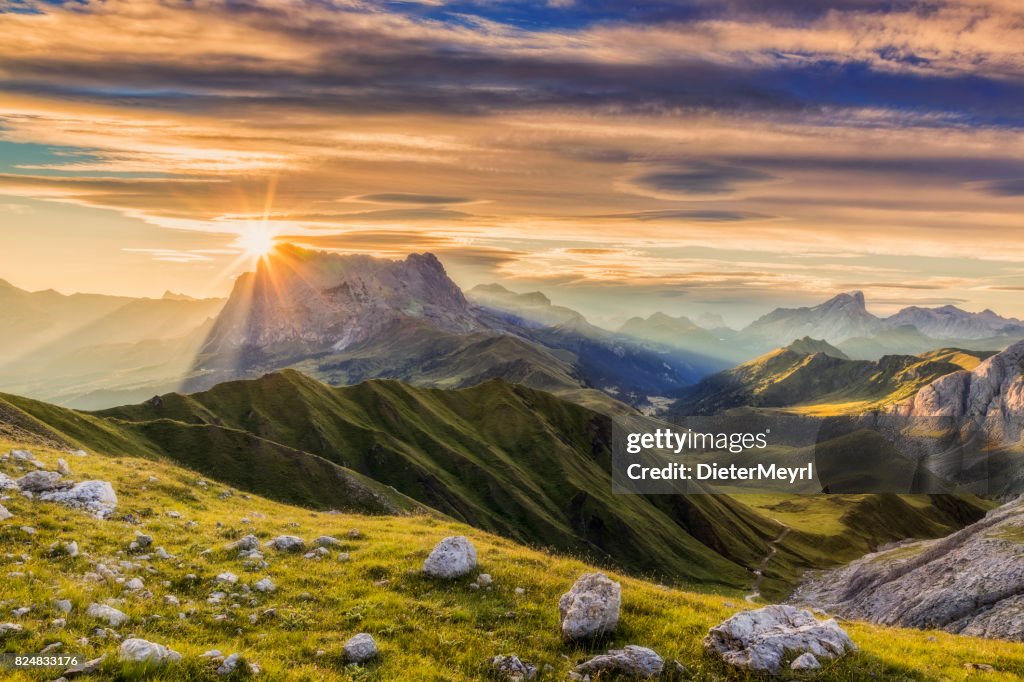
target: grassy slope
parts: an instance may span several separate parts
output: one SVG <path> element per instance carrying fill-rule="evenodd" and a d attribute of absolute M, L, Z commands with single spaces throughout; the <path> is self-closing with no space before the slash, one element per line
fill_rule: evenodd
<path fill-rule="evenodd" d="M 683 392 L 682 397 L 671 409 L 672 415 L 714 414 L 736 408 L 775 408 L 785 412 L 818 416 L 858 414 L 890 405 L 912 395 L 923 386 L 940 377 L 955 371 L 971 368 L 989 354 L 955 349 L 944 349 L 917 356 L 886 356 L 877 361 L 851 360 L 823 352 L 814 352 L 805 339 L 708 378 Z"/>
<path fill-rule="evenodd" d="M 39 435 L 45 443 L 77 449 L 83 447 L 117 455 L 139 455 L 152 457 L 165 453 L 158 444 L 163 441 L 174 443 L 174 459 L 196 470 L 252 491 L 289 500 L 299 504 L 313 504 L 366 513 L 396 513 L 424 509 L 413 500 L 367 477 L 310 454 L 259 438 L 246 432 L 209 425 L 187 425 L 161 419 L 131 429 L 95 416 L 20 397 L 0 395 L 0 435 Z"/>
<path fill-rule="evenodd" d="M 118 519 L 100 522 L 78 511 L 18 498 L 4 502 L 16 517 L 0 524 L 0 561 L 4 572 L 23 573 L 0 584 L 0 604 L 5 611 L 28 604 L 35 610 L 17 620 L 27 632 L 0 641 L 2 652 L 34 652 L 57 640 L 67 651 L 93 656 L 116 651 L 116 642 L 91 635 L 97 624 L 83 615 L 88 603 L 124 597 L 119 585 L 82 580 L 97 560 L 111 565 L 127 557 L 125 547 L 139 529 L 178 558 L 168 561 L 141 561 L 140 575 L 153 597 L 126 597 L 118 607 L 132 618 L 120 631 L 168 645 L 185 656 L 183 664 L 151 675 L 152 680 L 218 680 L 198 655 L 209 649 L 241 653 L 262 666 L 265 680 L 485 680 L 485 661 L 495 654 L 515 652 L 527 660 L 552 667 L 540 680 L 565 680 L 570 667 L 600 648 L 635 643 L 653 647 L 669 661 L 679 660 L 689 673 L 666 672 L 664 680 L 759 679 L 735 675 L 702 652 L 700 641 L 708 628 L 744 606 L 736 597 L 685 592 L 614 574 L 623 586 L 623 609 L 619 632 L 607 640 L 589 647 L 563 644 L 558 635 L 557 599 L 580 574 L 594 569 L 579 561 L 536 551 L 450 520 L 421 516 L 362 516 L 316 512 L 245 495 L 218 484 L 197 487 L 196 474 L 161 460 L 92 455 L 81 459 L 39 447 L 33 451 L 52 468 L 58 455 L 68 458 L 76 477 L 111 480 L 120 498 L 119 513 L 138 517 L 140 526 Z M 1024 645 L 846 622 L 862 653 L 826 666 L 819 680 L 1012 680 L 1024 675 Z M 251 573 L 222 546 L 249 531 L 264 539 L 287 533 L 311 539 L 323 533 L 343 537 L 350 528 L 357 528 L 363 537 L 344 542 L 352 560 L 345 562 L 269 554 L 270 567 Z M 448 583 L 429 580 L 417 572 L 434 542 L 450 534 L 469 534 L 479 551 L 480 569 L 495 577 L 492 591 L 470 590 L 468 578 Z M 247 584 L 269 575 L 279 588 L 275 594 L 241 599 L 237 609 L 207 604 L 214 575 L 233 571 Z M 377 639 L 382 658 L 364 667 L 345 667 L 340 657 L 343 641 L 357 632 L 369 632 Z M 74 606 L 65 630 L 52 629 L 49 603 L 56 598 L 69 598 Z M 77 559 L 46 557 L 50 542 L 77 539 L 82 553 Z M 123 668 L 110 657 L 99 679 L 138 679 L 142 675 Z M 8 675 L 12 681 L 53 679 L 55 670 Z M 968 671 L 967 663 L 990 663 L 995 672 Z M 180 608 L 163 603 L 164 594 L 174 594 L 183 602 Z M 32 537 L 18 529 L 25 524 L 39 529 Z M 276 618 L 259 616 L 269 607 L 277 610 Z M 226 623 L 213 620 L 221 612 L 230 615 Z M 9 461 L 0 470 L 17 474 Z M 181 513 L 180 520 L 165 516 L 171 510 Z M 0 441 L 0 452 L 15 444 Z"/>
<path fill-rule="evenodd" d="M 335 389 L 290 370 L 257 380 L 222 384 L 203 394 L 163 396 L 159 406 L 149 403 L 84 416 L 15 397 L 7 398 L 84 443 L 92 443 L 80 422 L 90 423 L 104 415 L 103 425 L 139 443 L 208 474 L 279 499 L 317 506 L 337 506 L 330 486 L 310 486 L 309 496 L 290 495 L 288 485 L 302 480 L 274 474 L 272 460 L 252 467 L 244 464 L 244 446 L 236 440 L 247 437 L 257 443 L 278 445 L 354 470 L 450 516 L 530 544 L 583 553 L 595 560 L 675 581 L 743 588 L 753 580 L 745 566 L 756 565 L 767 550 L 767 542 L 779 532 L 777 526 L 744 506 L 706 496 L 670 504 L 637 496 L 616 496 L 608 483 L 610 423 L 606 417 L 541 392 L 495 381 L 460 391 L 426 390 L 391 381 L 377 381 Z M 115 453 L 132 452 L 119 444 Z"/>

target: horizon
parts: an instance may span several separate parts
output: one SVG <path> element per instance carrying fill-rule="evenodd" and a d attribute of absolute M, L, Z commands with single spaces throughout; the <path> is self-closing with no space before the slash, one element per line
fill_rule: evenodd
<path fill-rule="evenodd" d="M 307 0 L 152 4 L 145 0 L 69 3 L 25 0 L 0 11 L 0 179 L 0 273 L 23 288 L 154 296 L 169 288 L 198 298 L 226 296 L 232 278 L 253 262 L 246 246 L 279 237 L 322 249 L 387 256 L 413 251 L 436 252 L 462 287 L 498 280 L 518 290 L 540 290 L 598 319 L 619 310 L 717 311 L 731 320 L 750 319 L 766 308 L 810 305 L 825 293 L 862 289 L 881 311 L 946 304 L 1024 317 L 1024 241 L 1018 235 L 1024 210 L 1024 58 L 1024 8 L 996 0 L 889 2 L 762 3 L 679 0 L 633 5 L 558 1 L 322 3 Z"/>
<path fill-rule="evenodd" d="M 950 308 L 974 314 L 991 312 L 1006 318 L 1015 318 L 1010 314 L 988 308 L 977 310 L 954 304 L 891 307 L 879 306 L 859 288 L 820 295 L 819 299 L 800 305 L 776 305 L 767 307 L 749 319 L 738 322 L 726 316 L 722 316 L 729 327 L 738 330 L 775 310 L 814 307 L 844 296 L 858 296 L 862 299 L 864 310 L 882 320 L 907 308 L 920 308 L 931 310 Z M 240 272 L 230 280 L 232 288 L 239 278 L 256 271 L 261 265 L 273 261 L 275 249 L 286 247 L 342 257 L 351 256 L 368 256 L 379 260 L 402 261 L 414 254 L 438 256 L 431 251 L 413 252 L 403 255 L 380 256 L 362 253 L 352 253 L 304 247 L 292 242 L 270 241 L 259 245 L 248 253 L 255 259 L 251 267 Z M 120 297 L 132 299 L 159 300 L 181 296 L 194 300 L 227 300 L 231 293 L 230 289 L 222 296 L 193 296 L 179 289 L 168 288 L 158 295 L 133 296 L 125 294 L 112 294 L 94 291 L 62 291 L 53 287 L 41 289 L 26 289 L 0 275 L 0 284 L 5 284 L 33 294 L 54 292 L 63 296 L 90 295 Z M 656 314 L 666 314 L 672 317 L 685 317 L 693 320 L 703 314 L 720 312 L 712 308 L 708 308 L 672 313 L 658 307 L 642 314 L 606 316 L 602 317 L 590 314 L 585 310 L 579 310 L 591 323 L 613 330 L 630 318 L 645 317 Z M 539 293 L 547 297 L 551 305 L 572 307 L 565 302 L 552 297 L 552 293 L 541 288 L 524 288 L 513 281 L 492 280 L 467 286 L 452 278 L 466 295 L 476 286 L 500 286 L 511 293 L 519 295 Z M 438 258 L 450 278 L 451 274 L 443 258 Z"/>

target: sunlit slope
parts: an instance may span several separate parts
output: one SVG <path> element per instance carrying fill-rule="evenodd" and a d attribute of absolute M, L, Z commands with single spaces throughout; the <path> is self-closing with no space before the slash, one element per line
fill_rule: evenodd
<path fill-rule="evenodd" d="M 778 349 L 753 360 L 705 379 L 681 392 L 679 400 L 669 409 L 672 417 L 718 414 L 740 408 L 769 409 L 792 413 L 820 416 L 851 415 L 885 407 L 911 396 L 928 383 L 947 374 L 974 366 L 991 353 L 956 349 L 933 350 L 920 356 L 904 355 L 887 355 L 876 361 L 851 360 L 841 351 L 822 341 L 801 339 L 786 347 Z"/>
<path fill-rule="evenodd" d="M 319 508 L 353 508 L 350 496 L 324 475 L 308 476 L 332 463 L 382 485 L 383 492 L 408 497 L 461 521 L 530 544 L 586 556 L 594 561 L 673 582 L 746 589 L 754 580 L 753 573 L 785 526 L 763 510 L 751 508 L 738 496 L 634 496 L 613 494 L 610 478 L 610 421 L 607 417 L 539 391 L 495 381 L 457 391 L 418 388 L 392 381 L 374 381 L 350 387 L 330 387 L 291 370 L 248 381 L 229 382 L 197 395 L 168 394 L 142 404 L 91 414 L 74 412 L 23 399 L 7 398 L 71 440 L 118 454 L 163 455 L 225 482 L 278 499 Z M 946 534 L 973 520 L 982 512 L 976 501 L 956 500 L 947 509 L 931 502 L 922 509 L 893 506 L 891 518 L 860 517 L 860 508 L 835 510 L 851 532 L 828 537 L 826 552 L 816 538 L 792 532 L 780 547 L 779 561 L 766 570 L 765 594 L 784 594 L 804 568 L 826 566 L 859 556 L 878 543 L 909 537 L 931 537 Z"/>
<path fill-rule="evenodd" d="M 654 648 L 669 662 L 663 680 L 761 679 L 736 675 L 703 652 L 700 642 L 709 627 L 747 606 L 740 597 L 685 592 L 613 573 L 624 589 L 620 627 L 613 637 L 586 646 L 563 643 L 558 628 L 557 600 L 580 574 L 595 569 L 577 560 L 550 555 L 447 519 L 425 516 L 366 516 L 317 512 L 270 501 L 199 477 L 164 460 L 101 456 L 78 457 L 28 444 L 50 470 L 60 456 L 70 461 L 73 477 L 110 480 L 119 496 L 116 518 L 101 522 L 81 512 L 18 497 L 5 502 L 15 518 L 0 523 L 0 554 L 5 574 L 2 599 L 8 607 L 33 606 L 32 612 L 14 619 L 25 632 L 0 640 L 0 651 L 34 652 L 59 641 L 66 652 L 108 657 L 99 674 L 82 679 L 138 679 L 116 661 L 117 641 L 95 635 L 97 622 L 83 614 L 90 603 L 114 599 L 131 620 L 115 630 L 166 645 L 183 654 L 184 662 L 146 678 L 177 681 L 220 680 L 200 654 L 212 649 L 241 655 L 261 666 L 263 680 L 445 680 L 467 682 L 488 678 L 487 660 L 498 654 L 514 653 L 544 669 L 540 680 L 565 680 L 575 664 L 604 649 L 634 643 Z M 825 666 L 817 680 L 933 680 L 1010 681 L 1024 675 L 1024 645 L 844 622 L 861 652 Z M 451 534 L 469 535 L 479 551 L 480 571 L 494 576 L 492 590 L 471 590 L 472 577 L 446 583 L 426 579 L 418 570 L 436 540 Z M 288 533 L 310 540 L 323 534 L 342 538 L 343 545 L 321 561 L 267 551 L 268 567 L 251 571 L 224 545 L 249 532 L 264 540 Z M 278 586 L 275 593 L 253 593 L 218 604 L 208 603 L 216 575 L 230 571 L 248 586 L 267 576 Z M 151 596 L 126 594 L 121 584 L 86 579 L 99 562 L 114 565 L 128 557 L 140 566 L 123 575 L 142 578 Z M 341 645 L 358 631 L 373 634 L 382 655 L 363 667 L 345 667 Z M 125 550 L 137 531 L 145 533 L 176 558 L 168 560 L 131 558 Z M 81 554 L 73 559 L 48 556 L 51 542 L 77 540 Z M 65 629 L 53 628 L 53 599 L 72 601 Z M 52 680 L 60 670 L 6 675 L 11 681 Z M 968 670 L 965 664 L 991 664 L 992 672 Z M 0 472 L 17 474 L 9 463 L 0 463 Z M 19 527 L 34 527 L 38 533 L 27 536 Z M 170 595 L 181 601 L 177 607 L 164 601 Z M 0 453 L 16 444 L 0 441 Z M 341 551 L 349 553 L 349 561 L 337 560 Z"/>
<path fill-rule="evenodd" d="M 746 567 L 757 564 L 778 526 L 740 504 L 712 497 L 676 500 L 614 495 L 610 483 L 609 418 L 541 392 L 496 381 L 460 391 L 426 390 L 391 381 L 377 381 L 335 389 L 290 370 L 256 380 L 225 383 L 207 392 L 188 396 L 169 394 L 146 404 L 91 414 L 78 413 L 15 397 L 7 399 L 80 444 L 103 443 L 116 453 L 159 453 L 225 481 L 281 499 L 321 507 L 337 507 L 339 493 L 317 480 L 294 492 L 291 471 L 285 480 L 275 457 L 289 463 L 302 456 L 344 467 L 452 517 L 524 542 L 585 555 L 595 560 L 671 580 L 743 588 L 753 579 Z M 249 448 L 254 449 L 253 461 L 244 461 Z"/>
<path fill-rule="evenodd" d="M 170 456 L 195 470 L 246 489 L 299 504 L 309 504 L 365 513 L 400 513 L 408 511 L 425 511 L 424 507 L 393 489 L 367 477 L 316 456 L 264 440 L 245 432 L 206 425 L 191 425 L 159 420 L 138 429 L 132 429 L 98 417 L 28 399 L 0 394 L 0 435 L 7 437 L 28 437 L 55 447 L 87 448 L 122 456 Z M 172 445 L 167 452 L 158 444 L 162 438 Z"/>

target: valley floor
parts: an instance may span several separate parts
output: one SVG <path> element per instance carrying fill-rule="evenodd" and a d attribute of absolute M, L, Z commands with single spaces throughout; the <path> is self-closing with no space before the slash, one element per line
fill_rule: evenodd
<path fill-rule="evenodd" d="M 54 642 L 63 642 L 62 652 L 94 657 L 109 654 L 99 673 L 82 679 L 210 680 L 219 678 L 201 654 L 211 649 L 240 654 L 261 667 L 264 680 L 489 680 L 488 660 L 495 655 L 514 653 L 543 669 L 539 679 L 565 680 L 574 666 L 594 652 L 631 643 L 651 647 L 666 659 L 665 680 L 761 679 L 736 674 L 704 653 L 701 642 L 709 627 L 748 607 L 741 594 L 713 594 L 669 588 L 614 573 L 623 586 L 623 609 L 618 632 L 605 641 L 588 646 L 564 644 L 558 631 L 558 599 L 579 575 L 594 569 L 579 561 L 531 549 L 438 516 L 369 516 L 316 512 L 245 494 L 163 461 L 93 454 L 83 457 L 26 445 L 52 471 L 59 456 L 67 460 L 74 480 L 97 479 L 111 482 L 120 500 L 112 519 L 101 521 L 82 512 L 12 494 L 1 503 L 14 515 L 0 524 L 0 623 L 18 623 L 24 632 L 0 637 L 0 652 L 34 653 Z M 1024 677 L 1024 645 L 850 622 L 842 624 L 861 648 L 859 654 L 826 665 L 814 680 L 1016 680 Z M 477 547 L 481 571 L 494 576 L 492 589 L 471 589 L 472 577 L 445 583 L 425 578 L 419 570 L 431 547 L 447 535 L 467 535 Z M 344 544 L 319 560 L 265 550 L 268 567 L 249 570 L 227 544 L 250 532 L 264 541 L 283 533 L 311 540 L 324 534 L 341 538 Z M 181 664 L 148 673 L 123 667 L 116 661 L 117 639 L 129 634 L 169 646 L 183 655 Z M 342 644 L 359 631 L 373 634 L 382 655 L 366 666 L 345 665 Z M 111 633 L 96 629 L 102 625 L 84 614 L 93 602 L 114 604 L 131 619 Z M 142 560 L 127 550 L 137 531 L 147 534 L 175 558 Z M 146 588 L 130 593 L 119 582 L 87 579 L 99 563 L 117 569 L 123 579 L 141 578 Z M 0 674 L 9 680 L 53 680 L 59 670 Z M 78 557 L 51 557 L 51 543 L 77 541 Z M 62 629 L 51 624 L 60 615 L 51 604 L 60 598 L 73 605 Z M 242 592 L 267 576 L 277 585 L 276 593 Z M 0 463 L 0 471 L 16 478 L 29 468 L 10 459 Z M 224 571 L 239 575 L 238 585 L 218 588 L 213 579 Z M 207 601 L 218 589 L 229 593 L 220 604 Z M 0 453 L 18 445 L 0 441 Z M 12 612 L 24 606 L 32 609 L 19 617 Z M 167 603 L 172 594 L 181 605 Z"/>

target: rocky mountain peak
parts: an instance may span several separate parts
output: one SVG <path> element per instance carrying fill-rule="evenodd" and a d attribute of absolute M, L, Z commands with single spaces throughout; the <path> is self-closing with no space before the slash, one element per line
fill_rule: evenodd
<path fill-rule="evenodd" d="M 410 318 L 425 320 L 438 328 L 460 332 L 471 331 L 478 326 L 470 306 L 459 287 L 449 278 L 442 264 L 433 254 L 412 254 L 401 260 L 386 260 L 363 255 L 348 255 L 308 250 L 286 243 L 277 247 L 270 258 L 261 259 L 255 273 L 248 273 L 238 278 L 228 302 L 216 322 L 204 352 L 214 353 L 243 348 L 269 353 L 303 354 L 344 348 L 371 339 L 393 325 Z"/>

